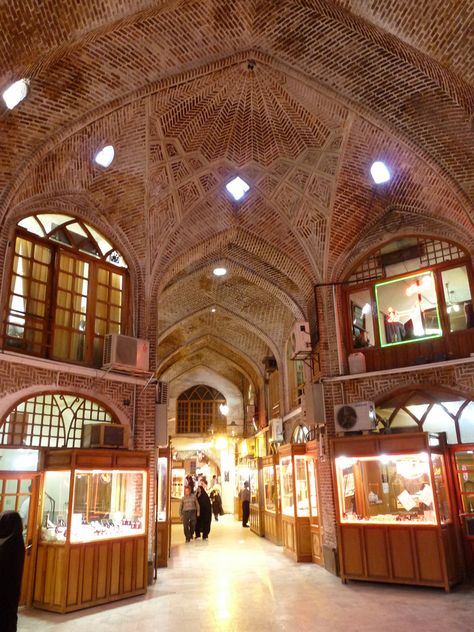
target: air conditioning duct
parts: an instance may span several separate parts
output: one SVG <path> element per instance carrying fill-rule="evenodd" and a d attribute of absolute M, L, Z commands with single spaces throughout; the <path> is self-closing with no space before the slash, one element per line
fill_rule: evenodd
<path fill-rule="evenodd" d="M 135 370 L 140 371 L 149 371 L 149 341 L 114 333 L 105 335 L 104 341 L 103 360 L 103 369 Z"/>
<path fill-rule="evenodd" d="M 336 432 L 342 433 L 346 432 L 363 431 L 373 430 L 375 427 L 376 415 L 374 402 L 367 401 L 365 402 L 358 402 L 347 404 L 337 405 L 334 407 L 335 421 L 335 426 Z"/>

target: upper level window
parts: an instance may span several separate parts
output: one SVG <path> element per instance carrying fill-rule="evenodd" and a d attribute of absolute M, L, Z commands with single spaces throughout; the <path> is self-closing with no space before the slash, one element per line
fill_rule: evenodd
<path fill-rule="evenodd" d="M 227 424 L 226 416 L 221 411 L 221 406 L 225 405 L 226 401 L 224 397 L 220 392 L 213 388 L 205 385 L 197 385 L 187 390 L 180 395 L 177 400 L 177 425 L 176 429 L 177 433 L 196 433 L 203 434 L 209 432 L 226 432 Z"/>
<path fill-rule="evenodd" d="M 96 230 L 84 222 L 63 214 L 39 214 L 22 219 L 17 226 L 8 297 L 4 322 L 4 348 L 49 358 L 101 367 L 104 334 L 109 333 L 124 333 L 126 326 L 126 309 L 129 280 L 125 262 L 121 254 Z"/>
<path fill-rule="evenodd" d="M 374 346 L 385 347 L 440 337 L 445 334 L 469 328 L 474 326 L 474 312 L 472 302 L 472 286 L 470 262 L 466 254 L 456 245 L 431 239 L 411 237 L 389 242 L 366 259 L 353 273 L 349 280 L 349 289 L 347 293 L 352 347 L 359 348 Z"/>

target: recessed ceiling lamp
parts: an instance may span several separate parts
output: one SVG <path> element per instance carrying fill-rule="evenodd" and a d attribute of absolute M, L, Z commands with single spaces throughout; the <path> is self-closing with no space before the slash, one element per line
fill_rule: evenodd
<path fill-rule="evenodd" d="M 96 163 L 105 168 L 109 166 L 112 162 L 114 158 L 114 147 L 111 145 L 109 145 L 104 147 L 96 154 L 94 159 Z"/>
<path fill-rule="evenodd" d="M 385 163 L 381 161 L 375 161 L 370 168 L 370 172 L 373 180 L 375 184 L 382 184 L 389 181 L 391 179 L 391 175 L 389 170 Z"/>
<path fill-rule="evenodd" d="M 231 194 L 235 201 L 240 200 L 250 188 L 248 184 L 244 180 L 239 177 L 235 177 L 235 178 L 226 184 L 227 191 Z"/>
<path fill-rule="evenodd" d="M 13 109 L 27 96 L 29 83 L 29 79 L 22 79 L 15 82 L 11 85 L 3 92 L 2 96 L 5 103 L 8 109 Z"/>
<path fill-rule="evenodd" d="M 223 276 L 227 274 L 227 269 L 223 267 L 217 267 L 213 269 L 213 274 L 216 276 Z"/>
<path fill-rule="evenodd" d="M 211 312 L 214 313 L 216 312 L 216 308 L 214 306 L 212 309 L 211 307 Z"/>

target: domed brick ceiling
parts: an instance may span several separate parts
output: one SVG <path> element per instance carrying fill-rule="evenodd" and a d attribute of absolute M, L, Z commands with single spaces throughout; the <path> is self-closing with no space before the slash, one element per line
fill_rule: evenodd
<path fill-rule="evenodd" d="M 143 302 L 138 334 L 152 339 L 156 364 L 170 377 L 201 363 L 216 367 L 237 379 L 239 369 L 255 381 L 262 379 L 262 356 L 273 353 L 280 358 L 293 320 L 308 319 L 315 325 L 313 284 L 341 278 L 360 255 L 402 222 L 405 232 L 447 233 L 473 251 L 474 174 L 472 120 L 474 106 L 472 45 L 467 36 L 474 9 L 469 3 L 433 0 L 422 5 L 395 0 L 383 2 L 313 0 L 193 0 L 177 3 L 135 0 L 70 3 L 62 0 L 47 4 L 32 0 L 28 3 L 10 2 L 0 10 L 4 36 L 0 45 L 0 88 L 18 76 L 31 77 L 29 97 L 15 111 L 0 111 L 0 215 L 3 219 L 1 250 L 17 218 L 43 208 L 78 214 L 94 224 L 121 249 L 129 262 L 136 294 Z M 396 178 L 381 194 L 375 194 L 367 177 L 371 160 L 382 155 L 390 162 Z M 106 142 L 113 142 L 117 155 L 109 170 L 97 169 L 92 162 L 95 151 Z M 239 204 L 230 200 L 224 185 L 237 174 L 248 182 L 251 190 Z M 230 274 L 221 284 L 209 277 L 213 266 L 222 264 Z"/>

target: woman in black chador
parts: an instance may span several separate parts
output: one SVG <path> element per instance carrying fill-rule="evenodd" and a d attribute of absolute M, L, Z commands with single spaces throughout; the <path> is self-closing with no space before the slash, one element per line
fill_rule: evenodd
<path fill-rule="evenodd" d="M 0 514 L 0 628 L 2 632 L 17 632 L 17 612 L 20 595 L 25 550 L 22 535 L 22 521 L 20 515 L 13 511 L 7 511 Z"/>
<path fill-rule="evenodd" d="M 209 496 L 206 491 L 207 482 L 204 478 L 199 482 L 196 495 L 200 508 L 200 514 L 197 520 L 195 531 L 196 538 L 199 538 L 202 532 L 203 539 L 207 540 L 211 527 L 212 513 L 211 502 Z"/>

